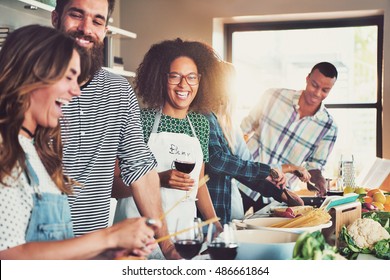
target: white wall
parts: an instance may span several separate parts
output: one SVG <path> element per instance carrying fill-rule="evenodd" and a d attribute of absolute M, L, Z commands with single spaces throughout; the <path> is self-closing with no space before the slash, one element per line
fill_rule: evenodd
<path fill-rule="evenodd" d="M 48 12 L 37 12 L 36 15 L 32 12 L 28 10 L 22 11 L 11 8 L 6 5 L 0 1 L 0 25 L 8 26 L 14 29 L 21 27 L 25 25 L 34 24 L 39 24 L 44 25 L 51 26 L 51 21 Z M 42 17 L 43 14 L 46 17 Z"/>
<path fill-rule="evenodd" d="M 302 19 L 311 15 L 328 17 L 334 13 L 344 12 L 351 13 L 379 13 L 384 14 L 385 21 L 384 32 L 384 54 L 383 103 L 384 107 L 383 122 L 383 154 L 384 158 L 390 158 L 390 39 L 388 35 L 390 28 L 390 0 L 278 0 L 153 0 L 121 0 L 121 28 L 137 33 L 138 37 L 136 40 L 128 39 L 122 40 L 121 53 L 124 59 L 126 69 L 135 70 L 146 52 L 152 44 L 165 39 L 173 39 L 179 37 L 184 39 L 199 40 L 212 44 L 216 47 L 218 42 L 216 36 L 213 43 L 213 22 L 224 21 L 234 21 L 236 17 L 249 16 L 260 16 L 267 19 L 280 18 L 288 15 L 293 19 Z"/>
<path fill-rule="evenodd" d="M 125 70 L 135 70 L 146 52 L 152 44 L 165 39 L 180 37 L 184 39 L 201 40 L 219 47 L 218 36 L 213 35 L 213 28 L 221 27 L 217 22 L 229 22 L 236 21 L 237 17 L 252 16 L 266 18 L 267 20 L 278 19 L 288 16 L 294 19 L 299 19 L 311 16 L 327 16 L 331 14 L 357 12 L 370 13 L 375 12 L 384 14 L 385 21 L 384 30 L 384 51 L 383 104 L 384 108 L 383 119 L 383 156 L 390 159 L 390 36 L 388 36 L 390 28 L 390 0 L 271 0 L 141 0 L 116 0 L 116 7 L 114 11 L 115 21 L 111 24 L 137 33 L 138 39 L 120 39 L 122 47 L 119 51 L 117 43 L 115 47 L 115 53 L 121 53 L 125 62 Z M 0 24 L 10 25 L 15 28 L 28 24 L 37 23 L 45 25 L 51 25 L 50 18 L 43 19 L 38 16 L 32 16 L 30 12 L 21 12 L 9 8 L 3 4 L 10 1 L 0 0 Z"/>

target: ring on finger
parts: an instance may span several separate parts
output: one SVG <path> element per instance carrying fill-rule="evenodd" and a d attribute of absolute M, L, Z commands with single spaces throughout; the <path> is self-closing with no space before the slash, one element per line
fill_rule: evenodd
<path fill-rule="evenodd" d="M 156 220 L 151 218 L 147 218 L 145 222 L 147 226 L 152 226 L 156 224 Z"/>

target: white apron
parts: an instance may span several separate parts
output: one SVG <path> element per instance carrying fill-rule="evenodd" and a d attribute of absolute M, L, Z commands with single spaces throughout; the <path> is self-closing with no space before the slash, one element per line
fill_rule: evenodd
<path fill-rule="evenodd" d="M 153 153 L 158 163 L 157 170 L 159 172 L 165 171 L 174 168 L 174 160 L 177 159 L 177 153 L 185 153 L 194 152 L 195 166 L 190 175 L 195 182 L 193 187 L 197 188 L 200 174 L 203 162 L 203 154 L 200 143 L 190 120 L 187 115 L 187 119 L 190 125 L 193 135 L 192 137 L 188 135 L 180 133 L 161 132 L 157 134 L 157 130 L 161 117 L 160 110 L 156 115 L 151 134 L 149 138 L 148 145 Z M 194 189 L 190 194 L 190 198 L 181 203 L 168 213 L 166 219 L 169 233 L 175 232 L 176 222 L 179 217 L 188 217 L 189 225 L 196 215 L 196 207 L 195 200 L 197 193 L 197 189 Z M 133 197 L 127 197 L 129 198 L 119 199 L 117 205 L 114 219 L 114 223 L 130 217 L 135 217 L 140 216 L 135 203 Z M 187 193 L 184 191 L 162 186 L 160 187 L 162 204 L 164 212 L 168 210 Z"/>

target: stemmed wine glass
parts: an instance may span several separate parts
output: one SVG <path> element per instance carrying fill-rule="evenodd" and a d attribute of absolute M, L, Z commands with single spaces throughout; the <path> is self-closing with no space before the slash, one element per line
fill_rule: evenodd
<path fill-rule="evenodd" d="M 188 151 L 177 156 L 175 160 L 174 159 L 174 163 L 176 170 L 177 170 L 184 173 L 189 174 L 192 172 L 195 166 L 195 158 L 191 148 Z M 188 191 L 186 191 L 186 199 L 189 199 Z"/>
<path fill-rule="evenodd" d="M 203 239 L 203 234 L 202 229 L 200 226 L 201 222 L 200 218 L 194 218 L 189 220 L 181 216 L 177 221 L 176 228 L 176 232 L 181 232 L 172 238 L 175 245 L 176 250 L 184 259 L 189 260 L 196 256 L 200 251 L 202 245 Z M 184 229 L 189 229 L 183 232 L 180 231 L 186 230 Z"/>
<path fill-rule="evenodd" d="M 210 224 L 208 229 L 206 242 L 207 242 L 208 253 L 209 253 L 211 259 L 216 260 L 234 260 L 237 254 L 238 243 L 235 234 L 236 229 L 234 223 L 224 224 L 224 230 L 221 234 L 217 232 L 214 224 Z"/>

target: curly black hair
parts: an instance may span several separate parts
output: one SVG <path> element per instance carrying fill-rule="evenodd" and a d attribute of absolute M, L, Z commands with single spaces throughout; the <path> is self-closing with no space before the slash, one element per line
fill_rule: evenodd
<path fill-rule="evenodd" d="M 189 57 L 194 61 L 202 78 L 201 78 L 197 94 L 190 106 L 191 111 L 202 113 L 208 113 L 217 109 L 222 98 L 215 82 L 213 81 L 217 71 L 218 64 L 221 60 L 212 47 L 205 43 L 196 41 L 186 41 L 179 38 L 173 40 L 166 40 L 153 45 L 145 55 L 143 60 L 137 70 L 137 74 L 135 80 L 135 90 L 143 105 L 147 107 L 157 109 L 163 106 L 167 98 L 167 74 L 170 70 L 171 63 L 178 57 Z"/>

